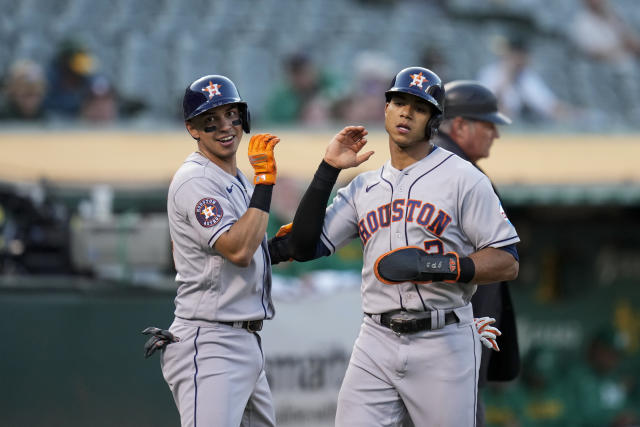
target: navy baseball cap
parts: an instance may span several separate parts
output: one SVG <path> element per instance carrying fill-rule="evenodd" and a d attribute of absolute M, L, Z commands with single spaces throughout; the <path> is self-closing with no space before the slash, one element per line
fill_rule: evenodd
<path fill-rule="evenodd" d="M 500 125 L 504 125 L 511 124 L 511 119 L 502 113 L 498 111 L 497 98 L 490 89 L 477 81 L 467 80 L 455 80 L 444 85 L 445 92 L 444 109 L 444 119 L 450 119 L 456 117 L 461 117 L 474 120 L 489 122 Z"/>

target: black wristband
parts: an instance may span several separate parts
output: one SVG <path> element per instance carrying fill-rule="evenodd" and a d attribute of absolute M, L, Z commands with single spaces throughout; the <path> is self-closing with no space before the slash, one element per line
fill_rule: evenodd
<path fill-rule="evenodd" d="M 325 161 L 323 159 L 314 175 L 314 177 L 310 185 L 316 188 L 326 189 L 328 188 L 330 192 L 336 182 L 341 169 L 332 166 Z"/>
<path fill-rule="evenodd" d="M 269 213 L 272 196 L 273 186 L 272 184 L 258 184 L 254 187 L 254 191 L 250 201 L 249 208 L 256 208 L 264 211 Z"/>
<path fill-rule="evenodd" d="M 475 275 L 475 265 L 472 259 L 468 257 L 463 257 L 459 259 L 460 272 L 458 282 L 461 283 L 468 283 L 472 280 Z"/>

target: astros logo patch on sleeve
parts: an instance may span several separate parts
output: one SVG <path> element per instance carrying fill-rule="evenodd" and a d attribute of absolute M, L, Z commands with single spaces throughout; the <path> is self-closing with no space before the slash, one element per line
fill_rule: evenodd
<path fill-rule="evenodd" d="M 217 200 L 210 198 L 203 198 L 196 204 L 195 209 L 195 215 L 199 223 L 204 227 L 211 227 L 215 225 L 222 219 L 223 215 L 223 210 L 221 206 Z"/>
<path fill-rule="evenodd" d="M 510 224 L 512 224 L 508 218 L 501 204 L 499 206 L 500 212 L 504 220 Z"/>

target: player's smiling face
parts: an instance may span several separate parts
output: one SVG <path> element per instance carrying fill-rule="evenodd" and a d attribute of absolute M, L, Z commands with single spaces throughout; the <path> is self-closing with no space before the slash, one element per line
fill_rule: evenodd
<path fill-rule="evenodd" d="M 198 140 L 198 147 L 200 151 L 212 160 L 211 155 L 224 162 L 231 161 L 235 154 L 242 139 L 243 133 L 239 109 L 236 104 L 227 104 L 209 110 L 186 123 L 187 128 L 192 137 Z"/>
<path fill-rule="evenodd" d="M 431 116 L 431 107 L 427 102 L 413 95 L 402 93 L 396 93 L 385 106 L 385 127 L 392 141 L 402 148 L 411 146 L 418 142 L 424 141 L 426 133 L 426 125 Z"/>

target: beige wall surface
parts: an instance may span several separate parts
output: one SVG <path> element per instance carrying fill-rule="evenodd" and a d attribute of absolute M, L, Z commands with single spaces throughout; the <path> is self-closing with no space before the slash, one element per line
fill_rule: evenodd
<path fill-rule="evenodd" d="M 91 132 L 87 131 L 52 132 L 0 132 L 0 181 L 33 181 L 44 178 L 54 181 L 78 184 L 88 184 L 105 182 L 126 185 L 160 184 L 168 181 L 186 156 L 195 150 L 195 142 L 184 132 L 179 131 L 159 133 L 112 131 Z M 521 183 L 526 184 L 574 184 L 640 182 L 640 135 L 531 135 L 505 134 L 494 143 L 491 157 L 480 162 L 481 167 L 499 184 Z M 286 130 L 274 133 L 282 138 L 275 151 L 279 174 L 310 179 L 322 157 L 326 146 L 334 133 L 330 131 L 312 132 Z M 344 174 L 343 178 L 364 170 L 378 168 L 388 159 L 388 143 L 384 131 L 370 133 L 368 149 L 376 150 L 374 156 L 358 169 Z M 245 135 L 239 150 L 238 166 L 248 174 L 250 170 L 246 154 L 249 135 Z"/>

